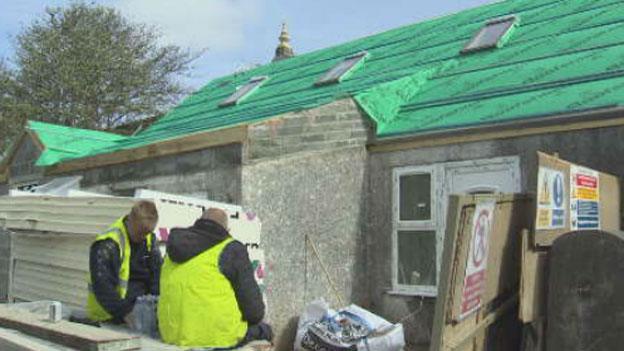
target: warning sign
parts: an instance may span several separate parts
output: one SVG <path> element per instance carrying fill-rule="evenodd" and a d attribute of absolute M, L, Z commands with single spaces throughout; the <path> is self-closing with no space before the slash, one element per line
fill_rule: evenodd
<path fill-rule="evenodd" d="M 567 196 L 563 172 L 544 167 L 540 167 L 538 171 L 538 189 L 537 193 L 538 198 L 536 222 L 536 229 L 556 229 L 565 227 L 566 214 L 565 199 Z"/>
<path fill-rule="evenodd" d="M 599 194 L 599 172 L 590 169 L 574 165 L 570 167 L 570 182 L 571 186 L 570 197 L 570 226 L 572 230 L 585 229 L 600 229 Z"/>
<path fill-rule="evenodd" d="M 476 206 L 473 222 L 470 245 L 467 261 L 464 282 L 462 292 L 460 320 L 463 319 L 478 309 L 481 305 L 482 295 L 485 288 L 486 273 L 490 234 L 493 221 L 493 214 L 495 206 L 495 201 L 482 202 Z"/>

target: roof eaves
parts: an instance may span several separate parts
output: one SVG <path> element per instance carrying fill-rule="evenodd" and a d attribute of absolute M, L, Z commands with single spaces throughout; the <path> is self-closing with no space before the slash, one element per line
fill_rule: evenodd
<path fill-rule="evenodd" d="M 247 129 L 245 125 L 240 126 L 224 128 L 216 130 L 204 131 L 147 144 L 123 149 L 112 150 L 106 153 L 101 153 L 74 158 L 70 158 L 47 163 L 41 165 L 47 167 L 46 174 L 61 174 L 73 171 L 105 166 L 110 165 L 137 161 L 154 157 L 166 156 L 176 154 L 229 144 L 241 143 L 245 141 L 247 137 Z"/>
<path fill-rule="evenodd" d="M 396 149 L 391 145 L 405 143 L 415 145 L 422 145 L 428 142 L 437 145 L 451 144 L 460 142 L 496 139 L 504 136 L 515 137 L 544 133 L 544 129 L 539 128 L 557 127 L 555 131 L 595 128 L 617 125 L 624 125 L 624 105 L 609 105 L 595 108 L 583 109 L 572 111 L 561 111 L 530 116 L 517 116 L 506 121 L 496 122 L 479 123 L 468 125 L 457 126 L 453 128 L 440 128 L 427 130 L 419 132 L 409 132 L 388 134 L 377 137 L 375 141 L 369 145 L 370 150 L 385 151 Z M 477 136 L 468 140 L 463 137 L 469 135 Z M 568 127 L 576 123 L 579 127 Z M 511 131 L 506 135 L 504 131 Z M 447 143 L 443 140 L 452 140 Z"/>

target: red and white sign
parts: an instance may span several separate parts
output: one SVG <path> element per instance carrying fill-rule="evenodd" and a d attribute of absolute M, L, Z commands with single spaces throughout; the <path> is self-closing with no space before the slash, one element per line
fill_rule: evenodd
<path fill-rule="evenodd" d="M 495 207 L 495 201 L 490 201 L 477 204 L 473 220 L 473 225 L 469 250 L 462 293 L 460 319 L 460 321 L 481 307 L 482 295 L 485 288 L 487 263 L 489 244 L 489 240 L 493 219 L 493 214 Z"/>
<path fill-rule="evenodd" d="M 570 226 L 571 230 L 588 229 L 600 229 L 600 195 L 599 172 L 588 168 L 572 165 L 570 168 L 570 182 L 571 186 L 570 197 Z"/>

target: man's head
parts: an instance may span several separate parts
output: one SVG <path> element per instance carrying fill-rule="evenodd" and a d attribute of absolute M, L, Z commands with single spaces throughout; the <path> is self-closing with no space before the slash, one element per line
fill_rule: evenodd
<path fill-rule="evenodd" d="M 228 230 L 228 216 L 226 212 L 224 210 L 216 208 L 210 208 L 206 210 L 203 213 L 201 218 L 204 219 L 210 220 L 217 223 L 223 227 L 224 229 Z"/>
<path fill-rule="evenodd" d="M 136 243 L 143 241 L 149 233 L 153 232 L 158 221 L 158 215 L 156 207 L 153 202 L 142 200 L 135 204 L 127 218 L 128 233 L 132 241 Z"/>

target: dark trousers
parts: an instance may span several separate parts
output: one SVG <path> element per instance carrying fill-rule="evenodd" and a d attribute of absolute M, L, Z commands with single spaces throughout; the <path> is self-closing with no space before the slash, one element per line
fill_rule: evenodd
<path fill-rule="evenodd" d="M 252 341 L 261 340 L 265 340 L 271 342 L 273 338 L 273 334 L 272 329 L 268 324 L 263 322 L 253 325 L 249 325 L 246 335 L 242 342 L 238 345 L 241 346 Z"/>

